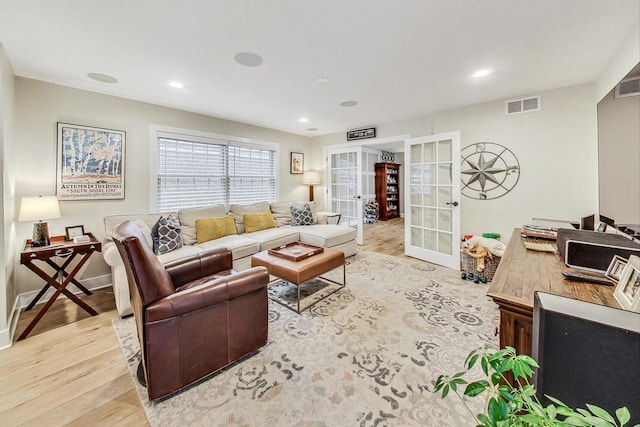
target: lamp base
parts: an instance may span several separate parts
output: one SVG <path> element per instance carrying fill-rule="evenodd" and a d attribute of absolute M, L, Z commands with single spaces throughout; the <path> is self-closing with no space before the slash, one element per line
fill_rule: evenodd
<path fill-rule="evenodd" d="M 314 201 L 314 187 L 311 183 L 309 186 L 309 200 L 310 202 Z"/>
<path fill-rule="evenodd" d="M 36 247 L 43 246 L 47 246 L 50 244 L 49 235 L 48 224 L 45 222 L 40 222 L 34 224 L 32 239 L 31 246 Z"/>

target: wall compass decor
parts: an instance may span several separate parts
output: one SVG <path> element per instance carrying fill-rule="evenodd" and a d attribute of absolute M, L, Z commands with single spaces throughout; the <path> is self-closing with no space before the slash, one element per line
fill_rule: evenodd
<path fill-rule="evenodd" d="M 461 176 L 462 186 L 461 191 L 464 196 L 474 199 L 483 200 L 496 199 L 506 194 L 513 189 L 519 180 L 520 172 L 519 162 L 512 151 L 501 145 L 489 142 L 481 142 L 465 147 L 461 152 Z"/>

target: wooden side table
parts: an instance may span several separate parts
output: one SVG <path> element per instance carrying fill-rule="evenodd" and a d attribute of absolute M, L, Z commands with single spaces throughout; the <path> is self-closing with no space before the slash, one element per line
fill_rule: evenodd
<path fill-rule="evenodd" d="M 64 236 L 55 236 L 51 238 L 51 245 L 40 247 L 31 247 L 31 240 L 27 240 L 20 258 L 20 263 L 24 265 L 45 281 L 45 285 L 27 307 L 24 311 L 31 310 L 50 287 L 56 289 L 55 291 L 36 316 L 18 338 L 18 341 L 26 338 L 59 296 L 63 294 L 93 316 L 98 314 L 95 309 L 88 305 L 66 288 L 72 283 L 86 295 L 93 294 L 74 277 L 93 253 L 101 251 L 101 243 L 89 232 L 90 239 L 89 243 L 76 243 L 64 240 Z M 41 261 L 54 269 L 54 273 L 50 275 L 34 262 Z M 79 260 L 70 272 L 66 270 L 77 256 L 81 256 Z M 57 258 L 63 259 L 60 264 L 53 261 Z"/>

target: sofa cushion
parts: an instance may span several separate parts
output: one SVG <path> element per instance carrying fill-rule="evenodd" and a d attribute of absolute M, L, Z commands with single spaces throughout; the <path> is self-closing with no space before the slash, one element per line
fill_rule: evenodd
<path fill-rule="evenodd" d="M 188 208 L 179 210 L 178 215 L 182 228 L 182 233 L 184 241 L 186 245 L 191 245 L 195 244 L 197 240 L 195 222 L 198 219 L 217 217 L 224 217 L 227 213 L 225 207 L 222 205 L 213 205 L 211 206 L 192 208 Z"/>
<path fill-rule="evenodd" d="M 218 239 L 212 240 L 195 245 L 203 250 L 207 250 L 217 248 L 231 248 L 233 260 L 246 257 L 254 254 L 260 251 L 260 243 L 254 239 L 247 237 L 244 235 L 229 235 Z"/>
<path fill-rule="evenodd" d="M 260 243 L 260 251 L 262 251 L 299 241 L 299 236 L 298 229 L 290 226 L 286 226 L 284 227 L 280 227 L 258 231 L 246 234 L 247 237 L 257 241 Z"/>
<path fill-rule="evenodd" d="M 230 235 L 234 235 L 237 234 L 236 228 L 233 215 L 230 214 L 222 217 L 217 217 L 198 219 L 195 221 L 196 235 L 196 240 L 198 244 L 211 240 Z"/>
<path fill-rule="evenodd" d="M 158 254 L 158 258 L 162 264 L 165 264 L 172 261 L 194 255 L 198 253 L 203 251 L 203 249 L 197 246 L 189 245 L 184 245 L 177 249 L 170 252 L 159 255 Z"/>
<path fill-rule="evenodd" d="M 145 222 L 141 219 L 137 219 L 133 221 L 136 226 L 138 227 L 145 238 L 150 247 L 153 247 L 153 241 L 152 232 L 150 226 Z"/>
<path fill-rule="evenodd" d="M 241 234 L 245 232 L 244 220 L 243 215 L 247 213 L 259 213 L 264 212 L 270 210 L 270 206 L 268 202 L 265 201 L 247 205 L 242 205 L 234 204 L 230 205 L 229 213 L 233 213 L 236 224 L 238 234 Z"/>
<path fill-rule="evenodd" d="M 125 221 L 130 220 L 134 221 L 138 225 L 138 220 L 147 225 L 150 231 L 161 216 L 166 216 L 173 215 L 174 217 L 179 214 L 176 212 L 165 212 L 161 213 L 139 214 L 117 215 L 104 216 L 104 220 L 105 232 L 104 236 L 106 242 L 113 241 L 112 234 L 114 228 Z"/>
<path fill-rule="evenodd" d="M 345 243 L 356 239 L 356 235 L 357 233 L 355 228 L 340 225 L 329 224 L 325 225 L 315 225 L 297 228 L 300 235 L 300 241 L 317 246 L 326 247 L 331 247 Z"/>
<path fill-rule="evenodd" d="M 171 215 L 159 218 L 151 230 L 151 232 L 153 243 L 153 252 L 159 255 L 170 252 L 183 246 L 183 242 L 181 234 L 181 227 L 177 218 Z"/>
<path fill-rule="evenodd" d="M 245 232 L 248 233 L 274 228 L 276 227 L 276 223 L 271 211 L 266 211 L 259 213 L 247 213 L 243 215 L 243 220 L 245 227 Z"/>
<path fill-rule="evenodd" d="M 305 204 L 302 208 L 298 208 L 292 205 L 290 209 L 292 216 L 292 226 L 300 226 L 313 225 L 315 222 L 310 208 L 308 204 Z"/>
<path fill-rule="evenodd" d="M 287 225 L 291 225 L 292 221 L 292 217 L 290 209 L 293 203 L 294 202 L 288 201 L 284 202 L 275 202 L 270 204 L 270 208 L 276 223 L 276 227 L 281 227 Z"/>

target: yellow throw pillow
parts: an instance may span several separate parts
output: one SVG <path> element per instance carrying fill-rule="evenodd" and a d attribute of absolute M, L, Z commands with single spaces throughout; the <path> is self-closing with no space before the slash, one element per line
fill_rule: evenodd
<path fill-rule="evenodd" d="M 229 235 L 237 234 L 234 218 L 232 214 L 230 214 L 223 217 L 215 217 L 202 219 L 198 219 L 195 221 L 196 235 L 197 244 Z"/>
<path fill-rule="evenodd" d="M 248 233 L 277 227 L 276 226 L 275 219 L 270 211 L 266 211 L 259 213 L 251 213 L 243 214 L 243 220 L 245 227 L 245 231 Z"/>

